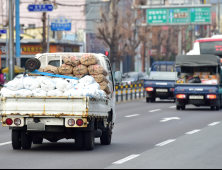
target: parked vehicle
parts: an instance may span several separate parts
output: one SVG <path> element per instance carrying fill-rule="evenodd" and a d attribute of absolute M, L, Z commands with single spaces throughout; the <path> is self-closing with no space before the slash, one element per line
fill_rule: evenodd
<path fill-rule="evenodd" d="M 12 130 L 12 145 L 14 149 L 30 149 L 32 144 L 42 144 L 44 138 L 51 142 L 56 142 L 63 138 L 70 139 L 75 139 L 75 146 L 80 150 L 84 149 L 91 150 L 94 148 L 94 139 L 99 137 L 102 145 L 111 145 L 112 132 L 116 118 L 115 105 L 115 95 L 114 80 L 110 63 L 109 58 L 101 54 L 95 54 L 100 63 L 109 73 L 108 80 L 109 78 L 110 84 L 111 94 L 109 95 L 109 99 L 99 100 L 88 97 L 36 97 L 5 97 L 1 99 L 1 107 L 2 125 Z M 48 65 L 51 61 L 57 61 L 61 66 L 63 53 L 49 53 L 38 55 L 36 57 L 41 63 L 41 67 L 43 68 Z M 117 82 L 121 81 L 122 76 L 120 72 L 116 72 L 115 77 Z M 80 58 L 84 54 L 78 53 L 65 53 L 68 54 L 74 55 Z"/>
<path fill-rule="evenodd" d="M 175 70 L 175 62 L 167 61 L 158 61 L 153 63 L 151 68 L 151 72 L 155 71 L 160 72 L 174 72 Z"/>
<path fill-rule="evenodd" d="M 181 67 L 181 74 L 175 85 L 175 91 L 177 110 L 185 110 L 186 106 L 190 104 L 194 105 L 198 107 L 203 106 L 209 106 L 213 111 L 216 107 L 216 110 L 220 110 L 221 106 L 222 93 L 221 88 L 221 62 L 219 57 L 214 55 L 179 55 L 176 59 L 176 67 Z"/>
<path fill-rule="evenodd" d="M 178 72 L 160 72 L 152 71 L 149 78 L 144 79 L 144 89 L 145 89 L 147 93 L 146 100 L 148 102 L 155 102 L 156 100 L 156 98 L 165 99 L 174 99 L 174 87 L 175 81 L 177 77 Z"/>
<path fill-rule="evenodd" d="M 147 75 L 146 73 L 140 72 L 127 72 L 129 73 L 124 73 L 122 77 L 123 77 L 122 82 L 121 84 L 124 85 L 129 85 L 139 83 L 139 82 L 142 77 L 146 77 Z"/>

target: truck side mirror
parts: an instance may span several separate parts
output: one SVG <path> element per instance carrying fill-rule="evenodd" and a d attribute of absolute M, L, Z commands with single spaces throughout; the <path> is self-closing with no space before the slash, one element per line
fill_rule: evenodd
<path fill-rule="evenodd" d="M 118 72 L 115 72 L 115 83 L 121 83 L 122 81 L 122 73 L 120 71 L 116 71 Z"/>

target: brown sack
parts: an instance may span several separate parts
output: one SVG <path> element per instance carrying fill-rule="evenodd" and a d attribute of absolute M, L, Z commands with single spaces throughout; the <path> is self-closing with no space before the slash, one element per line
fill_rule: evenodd
<path fill-rule="evenodd" d="M 100 89 L 106 92 L 106 94 L 110 94 L 111 93 L 108 85 L 104 80 L 103 82 L 98 84 L 100 84 Z"/>
<path fill-rule="evenodd" d="M 73 68 L 73 74 L 76 75 L 83 75 L 88 74 L 88 68 L 85 66 L 83 65 L 79 65 Z"/>
<path fill-rule="evenodd" d="M 74 76 L 77 78 L 81 78 L 85 75 L 78 75 Z"/>
<path fill-rule="evenodd" d="M 97 58 L 92 54 L 84 54 L 80 59 L 81 64 L 86 66 L 93 65 L 97 64 L 98 62 Z"/>
<path fill-rule="evenodd" d="M 66 76 L 74 77 L 74 75 L 72 74 L 62 74 Z"/>
<path fill-rule="evenodd" d="M 55 74 L 59 74 L 59 72 L 58 67 L 52 66 L 53 65 L 48 65 L 44 68 L 44 72 L 52 73 Z"/>
<path fill-rule="evenodd" d="M 59 67 L 59 74 L 63 75 L 66 74 L 72 74 L 73 72 L 73 67 L 69 65 L 65 64 L 61 64 L 63 65 Z"/>
<path fill-rule="evenodd" d="M 78 57 L 71 55 L 65 55 L 62 57 L 62 61 L 63 60 L 65 64 L 70 65 L 74 67 L 80 64 L 80 61 Z"/>
<path fill-rule="evenodd" d="M 100 75 L 91 75 L 95 80 L 97 83 L 100 83 L 104 81 L 104 82 L 109 83 L 109 80 L 102 74 L 98 74 Z"/>
<path fill-rule="evenodd" d="M 36 74 L 28 73 L 29 76 L 42 76 L 44 75 Z M 38 70 L 38 71 L 43 72 L 45 71 L 43 70 L 45 69 L 41 68 L 39 69 Z"/>
<path fill-rule="evenodd" d="M 108 74 L 106 70 L 100 65 L 92 65 L 88 67 L 89 73 L 91 75 L 97 75 L 101 74 L 105 76 L 109 75 Z"/>

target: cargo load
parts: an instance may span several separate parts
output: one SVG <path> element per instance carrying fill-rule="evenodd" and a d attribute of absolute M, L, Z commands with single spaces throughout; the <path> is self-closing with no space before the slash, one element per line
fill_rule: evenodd
<path fill-rule="evenodd" d="M 73 73 L 75 76 L 88 74 L 88 68 L 86 66 L 82 65 L 79 65 L 73 68 Z"/>
<path fill-rule="evenodd" d="M 81 64 L 87 66 L 94 65 L 98 63 L 98 61 L 96 57 L 94 56 L 96 55 L 90 54 L 84 54 L 80 59 Z"/>
<path fill-rule="evenodd" d="M 105 76 L 109 75 L 108 74 L 106 70 L 100 65 L 96 64 L 98 65 L 90 65 L 88 68 L 90 76 L 91 75 L 97 75 L 101 74 Z"/>
<path fill-rule="evenodd" d="M 62 58 L 65 64 L 69 65 L 74 67 L 79 65 L 80 63 L 80 59 L 78 57 L 71 55 L 64 55 Z"/>
<path fill-rule="evenodd" d="M 55 74 L 59 74 L 59 70 L 58 67 L 52 66 L 53 65 L 48 65 L 44 68 L 44 72 L 52 73 Z"/>
<path fill-rule="evenodd" d="M 59 72 L 59 74 L 63 75 L 68 74 L 72 74 L 73 72 L 73 67 L 69 65 L 65 64 L 61 64 L 63 65 L 58 68 Z"/>

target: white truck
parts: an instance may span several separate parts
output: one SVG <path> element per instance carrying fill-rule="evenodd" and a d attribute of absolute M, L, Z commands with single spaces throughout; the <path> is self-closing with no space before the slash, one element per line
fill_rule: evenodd
<path fill-rule="evenodd" d="M 114 79 L 109 58 L 102 54 L 95 54 L 100 63 L 109 73 L 107 77 L 110 82 L 111 93 L 108 97 L 109 99 L 102 100 L 86 97 L 51 97 L 47 96 L 43 97 L 1 97 L 1 109 L 2 125 L 12 130 L 12 145 L 13 149 L 30 149 L 32 144 L 42 144 L 44 138 L 45 139 L 51 142 L 56 142 L 62 139 L 74 139 L 76 149 L 81 150 L 94 150 L 94 139 L 99 137 L 102 145 L 111 145 L 112 130 L 114 127 L 116 117 L 115 108 L 115 96 Z M 43 54 L 37 54 L 36 57 L 41 63 L 41 68 L 44 68 L 48 64 L 56 66 L 60 66 L 62 63 L 62 57 L 64 53 L 47 53 Z M 116 82 L 121 81 L 121 73 L 116 71 L 115 76 Z M 66 54 L 74 55 L 80 58 L 84 54 L 80 53 L 65 53 Z"/>

